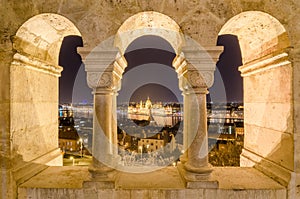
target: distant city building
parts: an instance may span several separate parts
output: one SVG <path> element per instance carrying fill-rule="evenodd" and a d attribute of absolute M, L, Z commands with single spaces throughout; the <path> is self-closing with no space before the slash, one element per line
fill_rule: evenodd
<path fill-rule="evenodd" d="M 152 152 L 162 148 L 165 146 L 165 141 L 160 139 L 143 138 L 138 141 L 138 146 L 139 152 Z"/>
<path fill-rule="evenodd" d="M 65 106 L 60 105 L 59 108 L 59 136 L 58 134 L 59 140 L 59 145 L 60 149 L 64 152 L 72 152 L 70 153 L 77 152 L 82 152 L 83 148 L 83 146 L 82 139 L 80 138 L 76 129 L 74 126 L 75 126 L 73 114 L 73 110 L 69 109 Z"/>
<path fill-rule="evenodd" d="M 59 129 L 59 145 L 60 149 L 64 152 L 80 152 L 82 147 L 81 145 L 80 138 L 78 134 L 76 129 L 73 127 L 63 127 Z"/>
<path fill-rule="evenodd" d="M 151 121 L 155 123 L 159 126 L 173 126 L 179 122 L 182 121 L 182 114 L 181 107 L 179 103 L 171 103 L 163 105 L 163 103 L 162 102 L 158 102 L 153 104 L 149 97 L 148 97 L 146 101 L 144 103 L 141 99 L 140 103 L 130 102 L 127 111 L 128 119 L 135 120 L 146 120 Z"/>

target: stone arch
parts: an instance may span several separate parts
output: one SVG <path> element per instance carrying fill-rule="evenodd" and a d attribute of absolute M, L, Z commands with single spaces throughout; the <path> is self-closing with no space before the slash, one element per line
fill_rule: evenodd
<path fill-rule="evenodd" d="M 79 31 L 71 21 L 64 17 L 60 15 L 51 13 L 47 13 L 34 16 L 25 22 L 18 30 L 14 39 L 14 49 L 21 54 L 28 55 L 37 59 L 42 60 L 52 65 L 56 66 L 58 65 L 60 48 L 63 40 L 65 36 L 74 35 L 82 37 Z"/>
<path fill-rule="evenodd" d="M 244 84 L 244 125 L 245 133 L 244 148 L 241 157 L 241 167 L 253 166 L 268 175 L 272 177 L 280 183 L 286 186 L 289 182 L 294 165 L 293 153 L 293 123 L 291 119 L 293 110 L 292 97 L 292 66 L 289 60 L 289 50 L 290 44 L 288 35 L 283 25 L 274 17 L 266 13 L 259 11 L 248 11 L 239 14 L 230 19 L 222 28 L 219 35 L 224 35 L 228 34 L 237 36 L 239 41 L 242 55 L 242 66 L 239 67 Z"/>
<path fill-rule="evenodd" d="M 100 44 L 91 52 L 87 49 L 82 50 L 83 54 L 88 54 L 84 62 L 86 68 L 88 85 L 93 88 L 94 98 L 94 124 L 93 147 L 94 167 L 92 171 L 95 173 L 106 173 L 110 171 L 107 166 L 114 167 L 114 161 L 116 153 L 116 138 L 117 126 L 114 120 L 116 112 L 116 99 L 117 93 L 120 88 L 120 80 L 127 63 L 124 54 L 131 42 L 140 37 L 146 35 L 154 35 L 166 40 L 174 49 L 176 56 L 173 61 L 173 65 L 178 75 L 180 88 L 183 92 L 184 98 L 184 116 L 188 122 L 184 124 L 186 139 L 184 137 L 186 146 L 190 144 L 192 145 L 186 153 L 182 160 L 187 171 L 187 179 L 191 181 L 195 181 L 194 173 L 208 174 L 211 170 L 208 164 L 207 152 L 206 101 L 207 88 L 211 86 L 213 82 L 213 73 L 215 69 L 215 64 L 222 50 L 222 47 L 209 46 L 203 47 L 189 37 L 182 35 L 180 28 L 172 19 L 165 15 L 155 12 L 143 12 L 132 16 L 125 21 L 121 26 L 114 37 L 109 38 Z M 195 135 L 199 140 L 193 142 Z M 198 112 L 192 109 L 198 106 Z M 196 117 L 191 114 L 197 112 Z"/>
<path fill-rule="evenodd" d="M 228 20 L 226 24 L 222 28 L 218 35 L 231 34 L 237 35 L 240 44 L 243 61 L 244 65 L 254 60 L 265 56 L 286 48 L 290 46 L 289 39 L 286 31 L 284 27 L 277 19 L 266 13 L 259 11 L 248 11 L 239 14 Z"/>
<path fill-rule="evenodd" d="M 134 15 L 130 17 L 122 24 L 118 30 L 116 35 L 114 44 L 119 50 L 122 55 L 124 55 L 125 51 L 129 45 L 133 41 L 141 36 L 148 35 L 153 35 L 161 37 L 168 41 L 175 51 L 176 55 L 181 53 L 181 49 L 184 44 L 184 40 L 183 35 L 178 24 L 174 20 L 167 16 L 163 14 L 157 12 L 151 11 L 146 12 L 141 12 Z"/>
<path fill-rule="evenodd" d="M 56 14 L 48 13 L 34 16 L 25 22 L 17 31 L 13 39 L 13 45 L 15 52 L 10 68 L 10 115 L 11 127 L 10 131 L 12 156 L 13 163 L 17 159 L 18 164 L 14 164 L 14 178 L 18 185 L 42 170 L 48 165 L 62 165 L 62 155 L 58 146 L 58 123 L 57 119 L 58 99 L 58 78 L 61 74 L 62 68 L 59 64 L 59 56 L 60 50 L 64 37 L 71 35 L 81 36 L 80 32 L 71 21 L 64 17 Z"/>

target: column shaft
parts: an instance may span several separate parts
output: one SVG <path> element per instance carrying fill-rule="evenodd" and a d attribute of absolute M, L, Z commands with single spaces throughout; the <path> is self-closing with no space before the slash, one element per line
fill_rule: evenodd
<path fill-rule="evenodd" d="M 118 148 L 117 131 L 117 97 L 118 93 L 116 92 L 114 92 L 112 96 L 112 124 L 111 122 L 112 128 L 112 136 L 111 140 L 112 144 L 112 151 L 114 156 L 117 156 L 118 154 Z"/>
<path fill-rule="evenodd" d="M 187 118 L 184 120 L 189 120 L 187 129 L 188 145 L 189 143 L 188 154 L 188 159 L 185 165 L 184 165 L 186 170 L 191 172 L 198 173 L 207 173 L 211 172 L 211 168 L 208 162 L 208 148 L 207 125 L 206 101 L 207 89 L 205 88 L 192 94 L 186 92 L 185 95 L 187 96 L 186 100 L 189 102 L 184 102 L 187 104 L 188 112 Z"/>
<path fill-rule="evenodd" d="M 187 161 L 188 157 L 188 150 L 187 150 L 189 146 L 189 135 L 190 129 L 189 131 L 190 124 L 189 126 L 190 121 L 189 117 L 191 109 L 190 106 L 189 100 L 190 96 L 189 93 L 185 92 L 183 92 L 183 103 L 184 101 L 183 108 L 184 117 L 183 120 L 183 144 L 184 152 L 182 156 L 181 155 L 180 160 L 183 164 L 184 163 Z"/>
<path fill-rule="evenodd" d="M 107 164 L 111 162 L 111 159 L 114 154 L 113 146 L 114 144 L 114 137 L 112 129 L 112 113 L 113 105 L 112 107 L 113 99 L 112 101 L 113 96 L 113 92 L 108 91 L 104 92 L 99 92 L 97 90 L 94 94 L 94 115 L 93 122 L 94 126 L 93 131 L 93 151 L 92 151 L 94 159 L 95 159 L 99 162 Z"/>

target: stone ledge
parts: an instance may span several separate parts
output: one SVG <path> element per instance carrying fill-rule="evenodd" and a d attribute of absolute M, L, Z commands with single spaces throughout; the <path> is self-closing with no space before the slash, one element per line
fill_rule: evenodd
<path fill-rule="evenodd" d="M 62 162 L 62 155 L 60 151 L 61 150 L 57 148 L 48 153 L 41 156 L 29 162 L 25 163 L 18 167 L 13 169 L 13 174 L 15 181 L 16 179 L 17 184 L 20 184 L 31 178 L 40 172 L 46 169 L 50 166 L 57 163 L 57 160 Z"/>
<path fill-rule="evenodd" d="M 82 198 L 89 199 L 93 198 L 110 199 L 129 199 L 144 198 L 177 199 L 211 198 L 234 199 L 270 198 L 278 199 L 287 198 L 287 193 L 286 188 L 280 185 L 276 182 L 253 168 L 241 168 L 215 167 L 211 175 L 211 179 L 219 182 L 219 188 L 205 188 L 189 189 L 177 183 L 183 183 L 176 168 L 170 167 L 153 172 L 138 174 L 120 172 L 117 180 L 115 189 L 107 187 L 107 188 L 91 186 L 87 186 L 83 187 L 83 182 L 91 180 L 87 166 L 70 166 L 68 167 L 50 167 L 19 186 L 18 191 L 18 198 L 29 198 L 33 199 L 42 198 Z M 175 181 L 170 180 L 175 178 Z"/>
<path fill-rule="evenodd" d="M 25 199 L 29 198 L 33 199 L 48 198 L 64 198 L 97 199 L 99 198 L 104 199 L 142 199 L 140 198 L 149 199 L 188 199 L 209 198 L 213 199 L 217 198 L 228 199 L 251 199 L 255 198 L 278 199 L 282 199 L 286 198 L 286 190 L 283 189 L 279 190 L 235 190 L 213 189 L 165 189 L 161 190 L 153 189 L 134 189 L 128 190 L 102 189 L 98 190 L 88 189 L 43 189 L 39 188 L 33 189 L 27 188 L 19 188 L 18 193 L 18 199 Z"/>
<path fill-rule="evenodd" d="M 219 182 L 219 189 L 230 190 L 284 190 L 286 188 L 254 168 L 238 167 L 214 167 L 210 180 Z M 83 187 L 83 182 L 92 180 L 87 166 L 67 166 L 61 167 L 49 167 L 37 175 L 20 185 L 20 188 L 59 188 L 63 189 L 70 188 L 77 189 Z M 178 172 L 176 167 L 169 167 L 164 169 L 152 172 L 137 174 L 120 172 L 116 181 L 116 187 L 123 189 L 177 189 L 184 189 L 183 182 Z M 147 185 L 146 182 L 150 182 Z"/>
<path fill-rule="evenodd" d="M 181 176 L 186 185 L 185 187 L 189 189 L 214 189 L 218 188 L 218 181 L 214 179 L 212 179 L 210 173 L 206 174 L 202 174 L 192 173 L 185 170 L 183 165 L 180 162 L 178 165 L 178 169 Z"/>

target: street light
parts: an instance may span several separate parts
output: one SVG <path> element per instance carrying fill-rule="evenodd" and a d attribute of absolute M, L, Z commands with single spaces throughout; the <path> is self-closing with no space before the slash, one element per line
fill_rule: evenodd
<path fill-rule="evenodd" d="M 80 145 L 80 153 L 82 159 L 83 156 L 83 142 L 82 138 L 79 139 Z"/>
<path fill-rule="evenodd" d="M 141 161 L 142 159 L 143 147 L 141 146 L 139 146 L 139 148 L 141 152 Z"/>
<path fill-rule="evenodd" d="M 75 161 L 75 160 L 73 156 L 72 157 L 71 155 L 70 160 L 72 160 L 72 164 L 74 167 Z"/>

